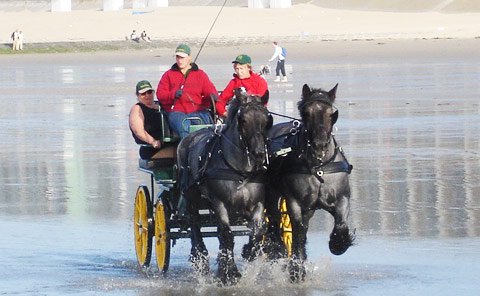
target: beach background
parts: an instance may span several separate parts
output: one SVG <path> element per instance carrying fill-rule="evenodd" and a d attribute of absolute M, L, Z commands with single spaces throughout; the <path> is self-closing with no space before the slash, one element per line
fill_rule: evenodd
<path fill-rule="evenodd" d="M 255 9 L 247 7 L 248 0 L 229 0 L 223 9 L 208 39 L 209 45 L 270 43 L 273 39 L 282 42 L 340 40 L 417 39 L 465 39 L 480 38 L 480 0 L 427 0 L 423 1 L 343 0 L 334 1 L 320 0 L 293 0 L 291 8 L 265 9 Z M 102 11 L 103 0 L 72 0 L 72 12 L 51 12 L 51 0 L 39 0 L 21 1 L 9 0 L 0 2 L 0 43 L 6 45 L 11 43 L 10 37 L 12 32 L 17 29 L 24 31 L 24 43 L 27 48 L 37 43 L 76 42 L 109 42 L 116 44 L 121 41 L 125 47 L 130 46 L 125 39 L 134 29 L 138 32 L 145 30 L 153 41 L 150 47 L 159 47 L 182 41 L 194 43 L 202 43 L 224 1 L 169 0 L 169 8 L 154 8 L 132 9 L 132 0 L 124 1 L 124 9 L 117 11 Z"/>
<path fill-rule="evenodd" d="M 480 116 L 480 17 L 479 0 L 367 1 L 353 0 L 295 1 L 289 9 L 247 9 L 247 1 L 228 0 L 199 56 L 200 47 L 224 0 L 171 0 L 169 8 L 131 9 L 132 1 L 125 1 L 125 9 L 118 11 L 102 11 L 102 0 L 88 1 L 72 0 L 72 12 L 51 13 L 49 0 L 0 0 L 0 224 L 0 295 L 163 295 L 261 296 L 294 295 L 330 296 L 411 295 L 480 295 L 478 276 L 480 272 Z M 211 276 L 197 279 L 188 262 L 189 240 L 178 240 L 172 249 L 170 270 L 166 276 L 159 272 L 154 261 L 149 269 L 137 267 L 133 238 L 133 209 L 135 193 L 140 184 L 149 184 L 151 177 L 138 169 L 138 147 L 132 139 L 128 126 L 128 112 L 136 102 L 134 87 L 139 80 L 148 79 L 156 86 L 161 76 L 174 62 L 174 48 L 180 41 L 190 44 L 199 65 L 207 73 L 218 90 L 222 90 L 233 76 L 232 60 L 238 53 L 250 54 L 255 69 L 267 62 L 274 51 L 270 42 L 275 39 L 288 49 L 286 68 L 289 82 L 275 82 L 275 61 L 271 63 L 272 73 L 266 76 L 270 92 L 269 111 L 298 118 L 297 104 L 304 84 L 329 90 L 339 83 L 335 104 L 340 114 L 335 134 L 354 169 L 350 177 L 352 194 L 349 224 L 356 232 L 356 244 L 341 256 L 330 255 L 327 242 L 334 221 L 326 211 L 317 211 L 310 224 L 307 247 L 309 259 L 307 282 L 291 285 L 282 262 L 274 264 L 260 260 L 249 264 L 239 256 L 246 237 L 236 238 L 236 260 L 244 277 L 236 287 L 220 288 L 215 282 L 217 238 L 205 239 L 211 255 Z M 25 51 L 19 52 L 10 50 L 10 35 L 15 28 L 25 32 Z M 147 31 L 153 41 L 136 43 L 124 39 L 132 30 Z M 287 120 L 275 114 L 275 123 Z"/>

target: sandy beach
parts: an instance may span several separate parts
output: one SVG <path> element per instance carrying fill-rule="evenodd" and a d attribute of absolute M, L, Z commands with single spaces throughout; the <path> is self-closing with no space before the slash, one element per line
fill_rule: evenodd
<path fill-rule="evenodd" d="M 268 43 L 274 39 L 285 42 L 331 40 L 414 39 L 467 39 L 480 38 L 480 11 L 473 9 L 469 12 L 446 12 L 439 10 L 412 12 L 363 11 L 350 9 L 326 8 L 310 3 L 295 4 L 291 8 L 277 9 L 254 9 L 240 6 L 236 7 L 228 6 L 223 9 L 209 37 L 209 42 L 220 44 L 225 42 L 248 43 Z M 117 11 L 104 11 L 96 9 L 74 10 L 70 12 L 59 12 L 19 10 L 0 10 L 0 43 L 11 43 L 10 36 L 15 29 L 23 30 L 25 37 L 24 44 L 33 43 L 97 41 L 122 41 L 134 28 L 138 32 L 145 30 L 154 41 L 201 41 L 206 35 L 221 6 L 173 6 L 166 8 L 125 9 Z M 460 2 L 458 1 L 437 1 L 441 2 Z"/>

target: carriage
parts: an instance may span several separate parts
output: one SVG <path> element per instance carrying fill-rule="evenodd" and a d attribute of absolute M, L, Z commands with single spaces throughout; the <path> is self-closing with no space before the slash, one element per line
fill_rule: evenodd
<path fill-rule="evenodd" d="M 155 236 L 155 247 L 158 269 L 163 272 L 167 272 L 170 256 L 170 248 L 178 238 L 191 238 L 192 250 L 190 257 L 196 271 L 208 272 L 208 252 L 203 242 L 203 237 L 217 236 L 221 247 L 218 258 L 218 274 L 223 284 L 234 284 L 240 276 L 233 258 L 233 236 L 249 235 L 249 241 L 242 250 L 243 259 L 253 260 L 264 251 L 268 258 L 290 257 L 288 268 L 292 282 L 305 280 L 306 243 L 309 220 L 317 209 L 324 209 L 332 215 L 335 223 L 330 235 L 329 248 L 333 255 L 342 255 L 353 243 L 356 234 L 351 231 L 347 222 L 350 209 L 350 186 L 348 180 L 352 167 L 348 162 L 332 131 L 338 116 L 338 110 L 333 106 L 336 96 L 337 85 L 329 91 L 310 88 L 306 83 L 302 90 L 302 97 L 298 104 L 301 119 L 273 125 L 273 119 L 261 98 L 243 95 L 239 89 L 229 107 L 225 132 L 217 125 L 210 131 L 206 125 L 190 126 L 194 128 L 203 128 L 179 141 L 168 128 L 164 128 L 163 142 L 178 143 L 177 163 L 173 153 L 164 158 L 151 160 L 140 160 L 140 169 L 151 175 L 151 191 L 145 186 L 138 187 L 135 205 L 135 236 L 137 256 L 140 265 L 148 266 L 152 252 L 152 240 Z M 185 219 L 178 213 L 181 205 L 184 201 L 179 189 L 180 185 L 188 200 L 191 217 Z M 250 220 L 231 218 L 231 207 L 236 203 L 244 218 L 249 215 Z M 158 184 L 158 197 L 154 200 L 154 183 Z M 263 231 L 264 217 L 268 217 L 267 230 Z M 177 171 L 179 171 L 183 181 L 177 184 Z M 184 181 L 184 176 L 191 176 L 190 183 Z M 269 160 L 272 153 L 280 155 Z M 197 179 L 198 173 L 206 179 Z M 182 187 L 186 184 L 194 184 L 189 187 Z"/>
<path fill-rule="evenodd" d="M 177 174 L 176 151 L 165 152 L 164 157 L 152 159 L 139 159 L 139 170 L 150 175 L 150 185 L 139 185 L 136 192 L 134 210 L 134 234 L 136 254 L 138 264 L 143 267 L 149 267 L 154 248 L 158 270 L 165 274 L 169 267 L 171 249 L 176 243 L 177 239 L 191 238 L 191 230 L 189 226 L 188 215 L 180 215 L 179 210 L 184 200 L 177 183 Z M 207 200 L 203 200 L 199 211 L 201 232 L 201 237 L 217 237 L 217 220 Z M 289 219 L 286 213 L 286 205 L 283 200 L 281 211 L 282 217 L 280 228 L 282 232 L 281 235 L 288 250 L 290 250 L 292 237 Z M 164 113 L 162 117 L 163 125 L 163 143 L 169 143 L 175 147 L 181 140 L 169 127 Z M 246 236 L 250 234 L 246 219 L 238 218 L 231 222 L 233 236 Z M 200 124 L 190 126 L 190 132 L 204 128 L 215 128 L 214 125 L 203 124 L 199 118 L 187 118 Z"/>

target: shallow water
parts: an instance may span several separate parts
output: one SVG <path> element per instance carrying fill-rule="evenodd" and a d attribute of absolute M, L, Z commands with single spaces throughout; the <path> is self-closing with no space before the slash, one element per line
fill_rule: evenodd
<path fill-rule="evenodd" d="M 137 170 L 138 154 L 127 125 L 128 110 L 135 103 L 134 86 L 139 79 L 150 79 L 154 85 L 172 62 L 172 56 L 151 54 L 142 59 L 114 54 L 103 58 L 74 55 L 43 56 L 16 58 L 14 64 L 0 59 L 0 140 L 0 260 L 4 268 L 0 269 L 0 293 L 7 295 L 85 295 L 98 294 L 121 295 L 405 295 L 476 295 L 480 290 L 476 282 L 480 269 L 480 186 L 478 182 L 480 175 L 480 106 L 480 56 L 413 58 L 354 58 L 313 60 L 314 55 L 293 56 L 288 62 L 289 83 L 269 83 L 271 94 L 269 110 L 296 117 L 296 105 L 303 83 L 328 89 L 339 83 L 336 105 L 340 113 L 336 135 L 354 168 L 351 177 L 352 197 L 350 223 L 356 230 L 357 243 L 342 256 L 332 256 L 328 250 L 328 236 L 333 223 L 330 216 L 320 211 L 313 217 L 307 245 L 310 261 L 307 281 L 301 285 L 289 283 L 282 263 L 272 265 L 266 262 L 245 263 L 238 255 L 245 238 L 236 238 L 236 259 L 244 276 L 236 287 L 218 289 L 214 276 L 197 279 L 192 273 L 187 260 L 190 247 L 188 240 L 179 240 L 172 250 L 171 266 L 166 279 L 153 267 L 147 270 L 137 269 L 133 240 L 133 201 L 137 186 L 149 183 L 149 176 Z M 225 86 L 231 74 L 230 53 L 202 59 L 201 65 L 220 90 Z M 215 256 L 218 246 L 216 239 L 207 239 L 212 270 L 216 270 Z M 257 51 L 252 57 L 254 61 L 266 59 Z"/>

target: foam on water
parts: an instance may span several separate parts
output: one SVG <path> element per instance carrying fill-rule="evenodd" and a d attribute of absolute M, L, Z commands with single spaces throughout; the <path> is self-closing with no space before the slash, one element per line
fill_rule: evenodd
<path fill-rule="evenodd" d="M 138 273 L 135 278 L 100 278 L 92 285 L 92 289 L 97 290 L 125 292 L 125 290 L 142 291 L 142 295 L 238 295 L 298 295 L 297 292 L 310 290 L 327 291 L 339 290 L 338 283 L 330 280 L 326 277 L 331 272 L 330 260 L 326 258 L 319 258 L 314 262 L 306 262 L 307 277 L 303 283 L 292 283 L 289 279 L 286 260 L 270 261 L 262 257 L 252 262 L 244 262 L 242 258 L 235 258 L 242 276 L 236 285 L 230 286 L 221 286 L 216 276 L 216 262 L 212 263 L 212 271 L 206 276 L 197 276 L 188 265 L 172 267 L 165 276 L 153 267 L 145 269 L 137 267 L 134 263 L 123 262 L 116 267 Z"/>

